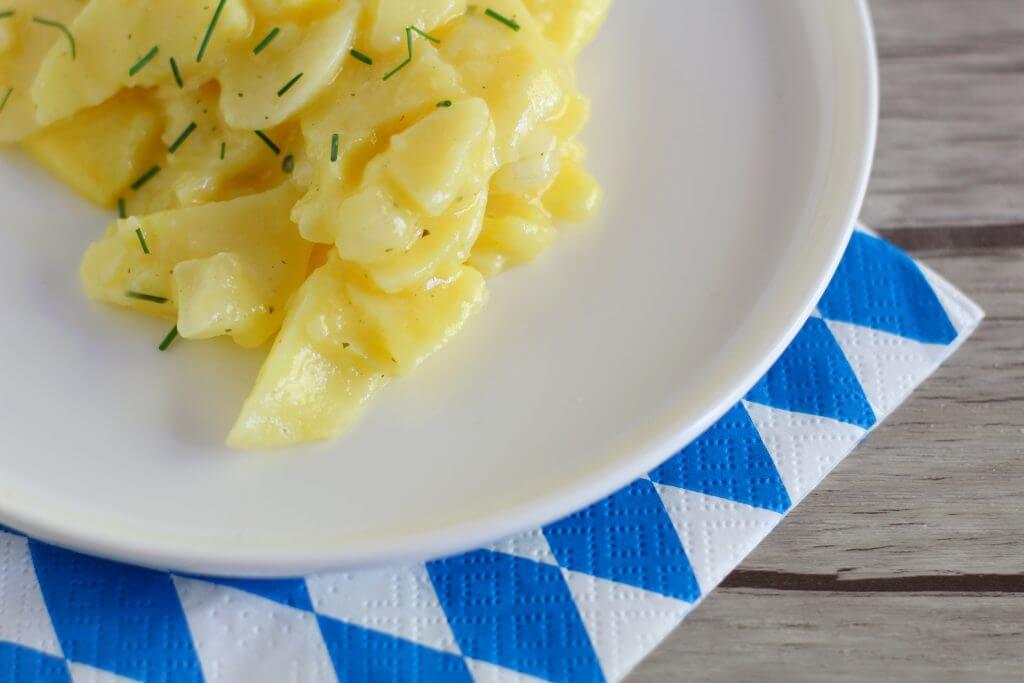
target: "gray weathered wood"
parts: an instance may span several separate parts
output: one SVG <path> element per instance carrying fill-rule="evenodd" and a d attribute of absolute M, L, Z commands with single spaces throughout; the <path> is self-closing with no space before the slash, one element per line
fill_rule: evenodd
<path fill-rule="evenodd" d="M 871 0 L 879 35 L 884 84 L 880 153 L 864 217 L 961 287 L 988 311 L 988 319 L 966 346 L 883 425 L 744 562 L 632 676 L 633 681 L 784 681 L 803 680 L 862 681 L 1024 680 L 1024 0 Z"/>
<path fill-rule="evenodd" d="M 966 226 L 1024 222 L 1024 9 L 1021 0 L 871 0 L 879 42 L 883 90 L 879 153 L 864 217 L 875 225 L 893 227 L 929 225 Z"/>

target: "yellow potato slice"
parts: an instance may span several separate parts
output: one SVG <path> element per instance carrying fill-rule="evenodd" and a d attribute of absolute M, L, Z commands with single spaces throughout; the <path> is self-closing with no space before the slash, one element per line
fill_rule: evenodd
<path fill-rule="evenodd" d="M 396 374 L 414 366 L 442 346 L 461 329 L 487 298 L 481 276 L 465 267 L 418 290 L 397 296 L 375 293 L 364 277 L 335 256 L 313 273 L 293 297 L 285 323 L 228 438 L 228 445 L 237 448 L 257 448 L 293 444 L 333 437 L 352 424 L 369 398 Z"/>
<path fill-rule="evenodd" d="M 249 36 L 254 21 L 243 2 L 224 3 L 201 60 L 199 54 L 220 3 L 173 0 L 90 0 L 69 27 L 76 43 L 76 53 L 73 59 L 66 41 L 56 43 L 44 58 L 31 88 L 37 120 L 44 125 L 69 116 L 81 109 L 99 104 L 124 87 L 157 86 L 177 88 L 168 59 L 175 57 L 186 88 L 198 87 L 215 76 L 233 56 L 235 44 Z M 159 52 L 133 75 L 131 70 L 155 47 Z"/>
<path fill-rule="evenodd" d="M 557 49 L 546 40 L 519 0 L 498 0 L 488 5 L 508 17 L 516 17 L 522 29 L 517 32 L 480 12 L 471 13 L 453 22 L 440 49 L 442 56 L 457 69 L 469 94 L 485 99 L 496 127 L 496 156 L 500 164 L 518 160 L 519 147 L 541 124 L 558 117 L 566 107 L 566 91 L 572 89 L 572 74 L 569 66 Z"/>
<path fill-rule="evenodd" d="M 78 0 L 8 0 L 0 6 L 0 11 L 14 11 L 13 15 L 0 20 L 0 101 L 7 99 L 0 114 L 0 143 L 22 140 L 39 129 L 30 93 L 30 87 L 45 56 L 54 46 L 67 45 L 66 38 L 57 27 L 33 22 L 33 17 L 69 25 L 85 4 Z"/>
<path fill-rule="evenodd" d="M 349 284 L 347 288 L 348 296 L 367 322 L 374 328 L 387 352 L 395 363 L 399 374 L 404 374 L 414 369 L 428 357 L 445 345 L 486 302 L 487 292 L 483 277 L 473 268 L 463 266 L 449 272 L 442 272 L 417 289 L 397 295 L 383 293 L 365 285 Z"/>
<path fill-rule="evenodd" d="M 386 82 L 383 77 L 394 65 L 377 62 L 371 66 L 357 63 L 345 68 L 336 86 L 303 114 L 302 131 L 306 153 L 310 160 L 312 177 L 306 194 L 295 207 L 293 217 L 305 239 L 328 244 L 335 242 L 339 208 L 348 197 L 358 190 L 366 163 L 386 148 L 390 135 L 410 127 L 425 116 L 436 110 L 438 102 L 458 99 L 463 92 L 457 72 L 441 59 L 437 51 L 425 39 L 416 43 L 416 59 Z M 338 158 L 331 161 L 333 135 L 338 135 Z"/>
<path fill-rule="evenodd" d="M 544 205 L 556 219 L 577 222 L 587 220 L 595 214 L 603 197 L 602 189 L 595 179 L 575 161 L 567 161 L 551 187 L 543 196 Z"/>
<path fill-rule="evenodd" d="M 484 183 L 496 165 L 493 159 L 493 143 L 494 133 L 486 103 L 478 97 L 454 103 L 451 107 L 439 108 L 404 132 L 392 137 L 388 151 L 372 162 L 367 174 L 371 181 L 384 176 L 389 180 L 427 216 L 438 216 L 445 212 L 467 186 L 475 187 Z"/>
<path fill-rule="evenodd" d="M 486 277 L 491 277 L 507 269 L 521 265 L 533 260 L 552 243 L 557 233 L 552 224 L 552 217 L 537 199 L 529 203 L 513 196 L 492 196 L 487 208 L 487 213 L 480 236 L 474 245 L 468 264 L 480 270 Z"/>
<path fill-rule="evenodd" d="M 236 129 L 227 125 L 219 109 L 219 88 L 215 82 L 193 91 L 168 90 L 158 99 L 164 110 L 165 124 L 160 157 L 154 162 L 162 168 L 157 175 L 126 197 L 129 213 L 144 214 L 226 200 L 267 191 L 280 184 L 283 178 L 282 157 L 292 152 L 293 130 L 286 126 L 264 132 L 280 148 L 277 154 L 252 131 Z"/>
<path fill-rule="evenodd" d="M 288 119 L 322 93 L 337 75 L 351 47 L 360 10 L 358 3 L 341 3 L 333 14 L 305 25 L 281 24 L 279 34 L 257 54 L 248 49 L 226 64 L 219 76 L 222 87 L 221 108 L 228 124 L 235 128 L 255 130 L 273 128 Z"/>
<path fill-rule="evenodd" d="M 71 118 L 52 125 L 26 139 L 23 146 L 38 162 L 94 203 L 109 208 L 162 154 L 160 140 L 162 121 L 158 107 L 142 92 L 127 90 L 98 106 L 80 112 Z"/>
<path fill-rule="evenodd" d="M 124 306 L 147 314 L 173 318 L 182 309 L 189 315 L 183 335 L 195 334 L 204 339 L 216 328 L 216 320 L 236 320 L 232 325 L 223 325 L 219 331 L 245 346 L 259 346 L 279 328 L 287 299 L 304 279 L 312 245 L 300 238 L 288 215 L 298 193 L 287 182 L 270 192 L 237 199 L 120 220 L 110 227 L 105 237 L 89 247 L 83 259 L 81 269 L 82 284 L 87 294 L 97 300 Z M 229 272 L 246 274 L 219 288 L 207 281 L 218 269 L 233 268 L 236 261 L 239 267 Z M 176 268 L 185 261 L 185 282 L 181 286 L 176 280 Z M 231 254 L 232 263 L 210 258 L 223 253 Z M 202 324 L 196 322 L 205 315 L 209 322 Z M 143 239 L 150 253 L 142 248 Z"/>
<path fill-rule="evenodd" d="M 467 0 L 421 0 L 412 4 L 406 0 L 374 0 L 370 5 L 371 25 L 369 31 L 369 44 L 375 51 L 386 52 L 395 47 L 405 43 L 405 27 L 413 26 L 425 32 L 429 33 L 452 18 L 466 12 Z"/>
<path fill-rule="evenodd" d="M 534 17 L 544 25 L 544 32 L 546 36 L 568 54 L 574 56 L 596 36 L 597 30 L 606 18 L 611 4 L 611 0 L 523 0 Z"/>

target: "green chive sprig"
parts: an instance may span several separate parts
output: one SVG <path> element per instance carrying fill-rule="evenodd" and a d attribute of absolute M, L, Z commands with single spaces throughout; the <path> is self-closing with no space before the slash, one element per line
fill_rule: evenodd
<path fill-rule="evenodd" d="M 370 65 L 374 64 L 372 58 L 366 54 L 354 49 L 350 49 L 350 55 L 357 60 L 365 64 Z"/>
<path fill-rule="evenodd" d="M 226 147 L 226 143 L 222 141 L 220 149 L 220 160 L 224 160 L 225 159 Z"/>
<path fill-rule="evenodd" d="M 149 302 L 159 304 L 164 304 L 170 300 L 165 297 L 143 293 L 131 290 L 125 291 L 125 296 L 130 298 Z"/>
<path fill-rule="evenodd" d="M 261 53 L 277 36 L 280 32 L 280 27 L 274 27 L 260 42 L 253 50 L 253 54 L 257 55 Z"/>
<path fill-rule="evenodd" d="M 35 23 L 42 25 L 56 28 L 63 32 L 69 42 L 72 59 L 76 59 L 76 46 L 74 38 L 70 31 L 63 23 L 43 18 L 34 15 L 31 20 Z"/>
<path fill-rule="evenodd" d="M 287 174 L 291 174 L 294 170 L 295 160 L 293 155 L 289 154 L 284 159 L 282 164 L 282 168 L 283 172 Z"/>
<path fill-rule="evenodd" d="M 124 197 L 119 197 L 117 201 L 118 215 L 120 219 L 125 219 L 127 216 L 126 205 Z"/>
<path fill-rule="evenodd" d="M 439 44 L 441 40 L 430 35 L 418 28 L 413 26 L 409 26 L 405 29 L 407 49 L 407 58 L 399 65 L 384 75 L 383 80 L 388 80 L 397 73 L 410 64 L 413 58 L 413 32 L 418 34 L 434 43 Z"/>
<path fill-rule="evenodd" d="M 143 186 L 156 175 L 160 172 L 161 168 L 159 165 L 154 165 L 145 173 L 131 185 L 131 189 L 136 190 L 140 189 Z"/>
<path fill-rule="evenodd" d="M 520 24 L 513 19 L 506 17 L 503 15 L 490 8 L 487 8 L 484 14 L 498 21 L 514 31 L 519 32 L 521 28 Z"/>
<path fill-rule="evenodd" d="M 7 104 L 8 101 L 13 91 L 14 87 L 8 87 L 4 95 L 0 101 L 0 112 L 2 112 Z"/>
<path fill-rule="evenodd" d="M 168 148 L 169 153 L 173 154 L 197 128 L 197 124 L 195 122 L 191 122 L 186 128 Z"/>
<path fill-rule="evenodd" d="M 283 86 L 277 91 L 277 96 L 281 97 L 289 90 L 303 77 L 304 73 L 300 73 L 299 73 L 291 79 Z"/>
<path fill-rule="evenodd" d="M 438 102 L 436 106 L 438 108 L 447 108 L 451 107 L 453 103 L 452 102 L 451 100 L 444 100 L 439 102 Z"/>
<path fill-rule="evenodd" d="M 169 61 L 170 65 L 175 81 L 180 89 L 184 87 L 184 82 L 182 77 L 177 63 L 175 59 L 172 56 Z"/>
<path fill-rule="evenodd" d="M 135 233 L 137 237 L 143 251 L 147 255 L 151 253 L 141 227 L 140 228 L 136 228 Z"/>
<path fill-rule="evenodd" d="M 16 11 L 14 10 L 6 10 L 1 12 L 0 13 L 0 19 L 2 19 L 10 17 L 14 15 L 15 15 Z"/>
<path fill-rule="evenodd" d="M 160 352 L 166 351 L 177 337 L 179 333 L 176 324 L 167 334 L 163 340 L 160 344 L 158 348 Z"/>
<path fill-rule="evenodd" d="M 338 133 L 334 133 L 332 136 L 331 145 L 331 152 L 330 156 L 331 162 L 336 162 L 338 158 L 339 153 L 340 137 Z"/>
<path fill-rule="evenodd" d="M 263 131 L 257 130 L 253 132 L 272 150 L 275 155 L 279 155 L 281 150 Z"/>
<path fill-rule="evenodd" d="M 217 6 L 211 21 L 207 29 L 196 58 L 197 63 L 202 61 L 203 59 L 226 2 L 226 0 L 220 0 Z"/>
<path fill-rule="evenodd" d="M 151 50 L 134 64 L 129 71 L 129 76 L 133 77 L 143 68 L 158 54 L 159 50 L 158 46 L 154 46 Z"/>

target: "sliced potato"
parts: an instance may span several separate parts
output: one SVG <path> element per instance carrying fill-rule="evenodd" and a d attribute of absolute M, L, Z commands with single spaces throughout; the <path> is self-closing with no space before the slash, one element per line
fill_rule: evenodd
<path fill-rule="evenodd" d="M 247 49 L 225 65 L 219 76 L 222 88 L 221 107 L 226 121 L 231 127 L 252 130 L 273 128 L 288 119 L 322 93 L 337 75 L 351 47 L 360 10 L 358 3 L 340 3 L 333 14 L 302 25 L 292 23 L 281 25 L 279 35 L 257 54 Z"/>
<path fill-rule="evenodd" d="M 412 4 L 406 0 L 373 0 L 370 5 L 371 26 L 369 30 L 369 45 L 376 51 L 384 52 L 405 44 L 405 27 L 412 26 L 428 33 L 455 16 L 466 13 L 467 0 L 420 0 Z"/>
<path fill-rule="evenodd" d="M 574 56 L 583 47 L 592 40 L 598 29 L 607 16 L 612 0 L 523 0 L 531 12 L 543 25 L 546 36 L 568 54 Z"/>
<path fill-rule="evenodd" d="M 437 109 L 403 133 L 393 136 L 388 151 L 372 162 L 366 173 L 371 180 L 378 174 L 385 176 L 427 216 L 438 216 L 445 212 L 467 186 L 475 187 L 484 183 L 496 165 L 493 159 L 493 143 L 494 133 L 486 103 L 478 98 L 455 102 L 451 107 Z"/>
<path fill-rule="evenodd" d="M 487 298 L 482 276 L 471 268 L 460 267 L 418 289 L 395 296 L 376 291 L 363 274 L 333 257 L 311 275 L 291 301 L 287 318 L 228 439 L 228 446 L 243 448 L 278 446 L 333 437 L 354 422 L 366 401 L 395 375 L 412 369 L 457 334 Z"/>
<path fill-rule="evenodd" d="M 439 48 L 443 57 L 457 69 L 469 95 L 482 98 L 487 102 L 496 127 L 496 155 L 500 164 L 518 160 L 518 149 L 523 139 L 527 138 L 542 124 L 559 116 L 566 106 L 567 92 L 572 86 L 572 70 L 557 49 L 546 40 L 519 0 L 500 0 L 490 4 L 506 17 L 516 17 L 522 29 L 514 32 L 499 22 L 478 12 L 471 13 L 453 22 L 444 42 Z"/>
<path fill-rule="evenodd" d="M 447 343 L 486 302 L 487 292 L 483 276 L 473 268 L 462 266 L 448 272 L 442 272 L 419 288 L 399 294 L 385 294 L 363 284 L 348 284 L 347 291 L 349 298 L 379 336 L 383 346 L 401 374 L 411 371 Z"/>
<path fill-rule="evenodd" d="M 201 325 L 196 322 L 200 317 L 224 320 L 239 318 L 246 322 L 235 326 L 224 325 L 222 331 L 244 346 L 259 346 L 279 328 L 286 300 L 304 279 L 312 245 L 301 239 L 288 213 L 298 194 L 286 183 L 269 192 L 228 201 L 119 220 L 109 228 L 106 236 L 89 247 L 83 259 L 81 270 L 82 284 L 89 297 L 162 317 L 175 317 L 179 310 L 186 310 L 190 317 L 185 327 L 205 339 L 216 327 L 212 321 Z M 236 278 L 218 288 L 205 279 L 219 272 Z M 184 287 L 176 282 L 176 267 L 186 261 Z M 242 306 L 227 295 L 233 290 L 243 294 L 240 301 L 260 303 Z M 207 260 L 222 253 L 230 253 L 230 262 Z M 149 251 L 148 255 L 142 247 L 139 232 Z"/>
<path fill-rule="evenodd" d="M 68 26 L 84 6 L 80 0 L 7 0 L 2 6 L 3 11 L 13 11 L 14 14 L 0 21 L 0 100 L 6 99 L 0 117 L 0 143 L 22 140 L 39 129 L 30 93 L 31 85 L 46 54 L 55 46 L 62 44 L 67 45 L 65 37 L 58 28 L 33 22 L 31 17 L 36 16 Z"/>
<path fill-rule="evenodd" d="M 567 160 L 550 188 L 543 196 L 543 203 L 557 220 L 580 222 L 588 219 L 596 213 L 603 197 L 603 191 L 595 179 L 576 162 Z"/>
<path fill-rule="evenodd" d="M 142 92 L 127 90 L 100 105 L 80 112 L 71 118 L 52 125 L 26 139 L 23 146 L 38 162 L 96 204 L 109 207 L 160 158 L 162 151 L 160 140 L 163 124 L 158 106 Z"/>
<path fill-rule="evenodd" d="M 187 88 L 199 87 L 215 76 L 233 55 L 236 44 L 250 35 L 254 19 L 242 2 L 225 2 L 200 62 L 199 53 L 218 6 L 216 2 L 184 2 L 180 0 L 89 0 L 70 27 L 77 53 L 72 57 L 67 41 L 57 41 L 46 55 L 31 87 L 37 120 L 44 125 L 72 115 L 81 109 L 97 105 L 125 87 L 159 86 L 177 88 L 168 59 L 175 58 Z M 133 75 L 131 71 L 154 47 L 159 49 L 156 56 Z"/>
<path fill-rule="evenodd" d="M 326 439 L 337 435 L 355 420 L 366 401 L 390 379 L 394 364 L 372 352 L 373 334 L 349 300 L 345 288 L 346 268 L 336 257 L 310 275 L 291 300 L 287 316 L 270 352 L 261 369 L 255 385 L 227 439 L 227 445 L 237 448 L 263 448 Z"/>

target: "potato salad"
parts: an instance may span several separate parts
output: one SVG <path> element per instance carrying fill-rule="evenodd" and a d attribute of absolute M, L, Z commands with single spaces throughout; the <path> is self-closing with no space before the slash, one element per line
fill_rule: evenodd
<path fill-rule="evenodd" d="M 559 221 L 583 221 L 596 211 L 602 191 L 583 167 L 584 149 L 577 140 L 590 108 L 575 86 L 575 60 L 606 17 L 608 0 L 11 0 L 0 0 L 0 142 L 21 144 L 35 160 L 86 198 L 117 215 L 81 258 L 81 284 L 89 298 L 169 321 L 160 352 L 192 340 L 227 337 L 242 347 L 269 346 L 269 353 L 226 441 L 237 448 L 273 447 L 330 438 L 348 428 L 375 393 L 443 347 L 487 301 L 487 279 L 535 258 L 556 238 Z"/>

